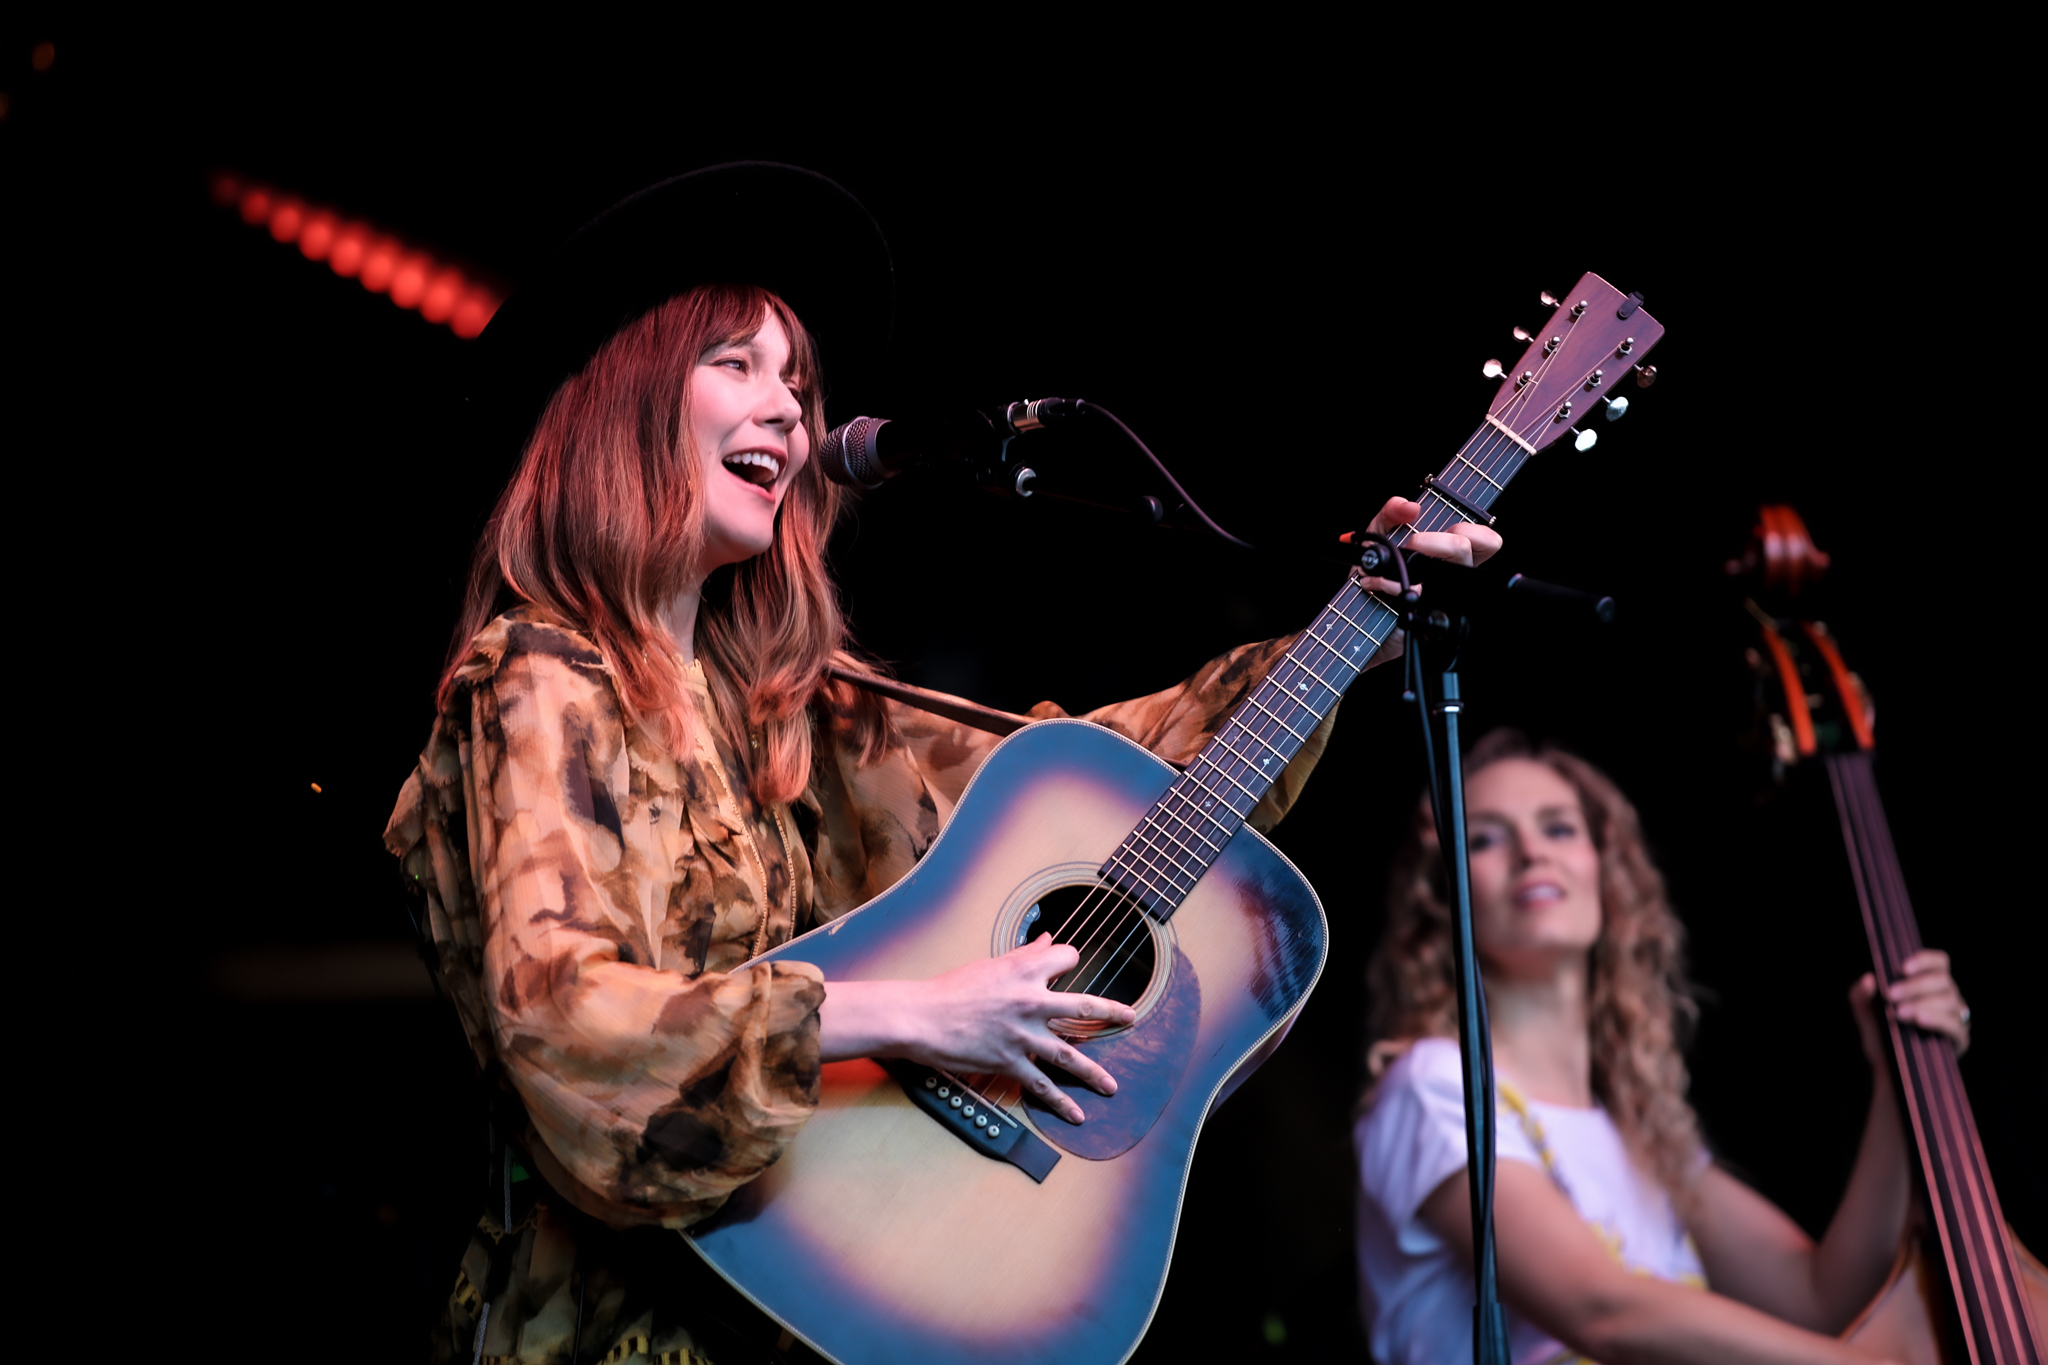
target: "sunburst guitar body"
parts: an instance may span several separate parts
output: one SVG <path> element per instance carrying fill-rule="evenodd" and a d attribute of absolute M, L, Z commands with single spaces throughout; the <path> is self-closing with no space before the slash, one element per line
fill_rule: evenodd
<path fill-rule="evenodd" d="M 1059 1154 L 1042 1183 L 1017 1165 L 990 1157 L 961 1136 L 986 1130 L 936 1119 L 905 1092 L 924 1077 L 861 1060 L 824 1067 L 820 1107 L 782 1161 L 735 1195 L 715 1221 L 690 1233 L 704 1258 L 794 1332 L 848 1364 L 937 1360 L 952 1351 L 1003 1362 L 1122 1360 L 1138 1342 L 1162 1292 L 1197 1133 L 1225 1086 L 1292 1017 L 1320 975 L 1327 952 L 1327 921 L 1308 881 L 1261 835 L 1241 831 L 1170 919 L 1138 926 L 1151 941 L 1147 978 L 1122 991 L 1140 1011 L 1135 1025 L 1085 1044 L 1120 1083 L 1113 1098 L 1071 1086 L 1089 1118 L 1077 1128 L 1043 1110 L 1000 1104 L 998 1124 L 1022 1120 Z M 766 955 L 817 964 L 829 979 L 913 979 L 931 976 L 1039 933 L 1062 888 L 1095 885 L 1097 870 L 1174 782 L 1176 771 L 1130 741 L 1083 721 L 1035 724 L 1001 743 L 980 769 L 943 833 L 909 877 L 859 911 Z"/>

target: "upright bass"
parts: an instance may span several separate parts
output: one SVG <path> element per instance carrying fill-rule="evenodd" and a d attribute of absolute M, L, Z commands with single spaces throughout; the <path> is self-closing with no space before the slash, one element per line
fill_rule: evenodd
<path fill-rule="evenodd" d="M 2041 1323 L 2048 1320 L 2048 1270 L 2018 1243 L 2004 1219 L 1959 1070 L 1954 1043 L 1886 1015 L 1899 1101 L 1919 1159 L 1925 1222 L 1909 1234 L 1884 1288 L 1845 1333 L 1846 1339 L 1889 1358 L 1926 1365 L 2042 1365 Z M 1818 756 L 1827 772 L 1880 991 L 1901 975 L 1901 964 L 1923 946 L 1875 780 L 1875 710 L 1859 676 L 1849 669 L 1833 635 L 1821 621 L 1780 619 L 1747 600 L 1761 633 L 1750 660 L 1771 703 L 1761 708 L 1764 740 L 1779 772 Z M 1750 548 L 1729 570 L 1759 576 L 1765 587 L 1786 599 L 1818 578 L 1829 565 L 1791 506 L 1763 506 Z"/>

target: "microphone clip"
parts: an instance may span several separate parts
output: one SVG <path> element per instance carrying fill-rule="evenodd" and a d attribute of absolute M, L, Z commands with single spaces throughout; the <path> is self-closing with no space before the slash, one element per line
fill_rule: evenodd
<path fill-rule="evenodd" d="M 1031 431 L 1035 431 L 1078 414 L 1085 409 L 1085 400 L 1068 400 L 1057 396 L 1011 403 L 1002 411 L 1001 424 L 1007 434 L 1005 440 Z"/>

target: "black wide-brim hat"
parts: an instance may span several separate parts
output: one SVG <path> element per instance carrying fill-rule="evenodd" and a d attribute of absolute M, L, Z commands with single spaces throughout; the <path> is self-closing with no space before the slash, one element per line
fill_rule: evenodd
<path fill-rule="evenodd" d="M 479 337 L 466 395 L 470 429 L 480 454 L 515 459 L 550 398 L 622 325 L 699 284 L 736 283 L 763 286 L 788 303 L 816 343 L 829 407 L 835 413 L 878 382 L 894 321 L 894 267 L 885 238 L 867 209 L 835 181 L 803 168 L 768 162 L 736 162 L 700 169 L 647 187 L 613 206 L 579 230 L 511 294 Z"/>

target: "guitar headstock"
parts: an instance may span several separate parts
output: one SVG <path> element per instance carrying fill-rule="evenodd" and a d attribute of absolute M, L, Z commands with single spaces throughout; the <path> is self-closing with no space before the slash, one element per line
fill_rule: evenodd
<path fill-rule="evenodd" d="M 1612 421 L 1627 408 L 1623 387 L 1647 386 L 1656 372 L 1641 361 L 1662 336 L 1665 328 L 1643 310 L 1641 294 L 1625 294 L 1590 271 L 1562 297 L 1541 296 L 1552 312 L 1540 327 L 1515 332 L 1529 344 L 1512 369 L 1490 360 L 1484 371 L 1503 380 L 1489 411 L 1490 418 L 1537 451 L 1576 429 L 1579 450 L 1593 444 L 1593 431 L 1582 424 L 1600 410 Z"/>

